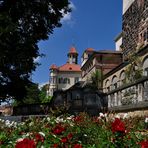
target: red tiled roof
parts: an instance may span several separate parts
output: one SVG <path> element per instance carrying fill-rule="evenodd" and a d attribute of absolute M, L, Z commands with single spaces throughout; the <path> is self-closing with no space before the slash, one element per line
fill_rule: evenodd
<path fill-rule="evenodd" d="M 95 50 L 92 48 L 88 48 L 84 51 L 91 52 Z"/>
<path fill-rule="evenodd" d="M 75 71 L 80 72 L 81 70 L 80 65 L 76 64 L 71 64 L 67 63 L 63 65 L 58 68 L 59 71 Z"/>
<path fill-rule="evenodd" d="M 53 63 L 50 67 L 50 69 L 58 69 L 58 67 L 54 64 Z"/>
<path fill-rule="evenodd" d="M 71 53 L 78 54 L 75 47 L 71 47 L 69 51 L 69 55 Z"/>

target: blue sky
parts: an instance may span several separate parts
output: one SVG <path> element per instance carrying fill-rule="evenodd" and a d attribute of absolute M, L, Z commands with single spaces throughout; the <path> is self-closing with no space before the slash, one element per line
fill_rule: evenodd
<path fill-rule="evenodd" d="M 91 47 L 97 50 L 101 50 L 106 49 L 115 50 L 115 45 L 114 40 L 117 35 L 121 32 L 122 28 L 122 0 L 71 0 L 71 6 L 73 10 L 72 12 L 64 17 L 62 21 L 62 27 L 54 29 L 53 35 L 50 35 L 48 40 L 39 42 L 40 53 L 47 55 L 45 57 L 36 59 L 41 65 L 37 67 L 36 71 L 32 75 L 32 79 L 35 83 L 42 84 L 49 82 L 49 68 L 51 64 L 55 64 L 59 66 L 66 63 L 67 59 L 67 54 L 71 46 L 74 44 L 79 54 L 79 62 L 80 64 L 80 59 L 83 52 L 86 48 Z"/>

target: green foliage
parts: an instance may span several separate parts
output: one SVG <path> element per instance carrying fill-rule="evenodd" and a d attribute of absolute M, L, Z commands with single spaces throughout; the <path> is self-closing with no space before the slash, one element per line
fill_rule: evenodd
<path fill-rule="evenodd" d="M 29 85 L 31 86 L 26 87 L 27 92 L 26 97 L 22 100 L 14 100 L 13 105 L 14 106 L 16 106 L 24 104 L 30 104 L 45 103 L 49 103 L 52 97 L 51 96 L 47 96 L 47 88 L 48 90 L 47 86 L 49 85 L 44 85 L 40 90 L 38 84 L 34 84 L 36 83 Z"/>
<path fill-rule="evenodd" d="M 31 86 L 26 88 L 27 92 L 27 96 L 23 99 L 23 103 L 26 104 L 31 104 L 40 103 L 40 99 L 39 94 L 40 96 L 40 91 L 38 87 L 38 84 L 32 84 Z"/>
<path fill-rule="evenodd" d="M 102 82 L 103 81 L 102 76 L 101 70 L 95 70 L 97 71 L 93 72 L 91 76 L 89 81 L 91 82 L 87 84 L 94 89 L 97 89 L 101 88 Z"/>
<path fill-rule="evenodd" d="M 126 69 L 125 72 L 126 78 L 126 82 L 134 82 L 138 79 L 142 77 L 142 71 L 143 73 L 142 67 L 142 63 L 140 58 L 136 53 L 132 53 L 134 54 L 129 55 L 128 60 L 129 60 L 129 64 Z"/>
<path fill-rule="evenodd" d="M 41 104 L 42 103 L 49 103 L 52 97 L 53 96 L 48 96 L 47 93 L 48 88 L 48 84 L 44 85 L 43 87 L 41 87 L 39 96 Z"/>
<path fill-rule="evenodd" d="M 44 40 L 48 39 L 48 36 L 53 33 L 53 28 L 61 26 L 60 20 L 63 16 L 62 12 L 66 13 L 70 10 L 68 6 L 69 4 L 68 0 L 28 0 L 30 1 L 20 0 L 18 1 L 14 0 L 10 1 L 6 0 L 1 0 L 0 3 L 0 97 L 0 101 L 4 101 L 7 98 L 13 97 L 14 99 L 19 100 L 23 99 L 26 95 L 26 88 L 30 86 L 31 82 L 30 77 L 33 71 L 39 63 L 35 63 L 34 59 L 41 55 L 37 44 L 40 40 Z"/>

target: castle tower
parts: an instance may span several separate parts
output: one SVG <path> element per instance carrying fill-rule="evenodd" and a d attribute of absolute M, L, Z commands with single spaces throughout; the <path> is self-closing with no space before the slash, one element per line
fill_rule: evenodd
<path fill-rule="evenodd" d="M 68 59 L 68 63 L 71 64 L 77 64 L 78 62 L 78 54 L 75 47 L 71 47 L 68 54 L 67 53 Z"/>
<path fill-rule="evenodd" d="M 50 81 L 49 85 L 50 83 L 49 88 L 49 96 L 53 96 L 53 93 L 56 89 L 57 91 L 57 76 L 58 68 L 54 63 L 52 66 L 51 64 L 50 71 Z"/>

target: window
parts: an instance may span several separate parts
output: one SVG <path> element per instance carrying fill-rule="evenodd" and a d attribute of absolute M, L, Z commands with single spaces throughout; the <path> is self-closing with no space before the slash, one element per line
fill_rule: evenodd
<path fill-rule="evenodd" d="M 67 81 L 69 85 L 70 83 L 70 79 L 68 77 Z"/>
<path fill-rule="evenodd" d="M 107 92 L 109 92 L 110 91 L 110 87 L 108 86 L 107 88 Z"/>
<path fill-rule="evenodd" d="M 59 78 L 58 81 L 59 84 L 70 84 L 70 79 L 68 78 Z"/>
<path fill-rule="evenodd" d="M 112 84 L 114 90 L 115 89 L 118 87 L 117 83 L 118 81 L 117 76 L 114 76 L 112 80 Z"/>
<path fill-rule="evenodd" d="M 117 83 L 114 84 L 114 89 L 118 88 L 117 87 Z"/>
<path fill-rule="evenodd" d="M 148 57 L 146 57 L 143 62 L 143 72 L 144 76 L 148 76 Z"/>
<path fill-rule="evenodd" d="M 75 82 L 76 84 L 79 80 L 79 77 L 75 77 Z"/>
<path fill-rule="evenodd" d="M 59 78 L 58 83 L 59 81 L 59 84 L 63 83 L 63 78 Z"/>
<path fill-rule="evenodd" d="M 148 39 L 148 31 L 146 30 L 145 29 L 144 36 L 144 41 L 147 41 Z"/>
<path fill-rule="evenodd" d="M 148 68 L 145 68 L 144 71 L 144 76 L 148 76 Z"/>
<path fill-rule="evenodd" d="M 80 99 L 80 95 L 78 93 L 76 96 L 76 100 Z"/>
<path fill-rule="evenodd" d="M 66 84 L 67 82 L 67 78 L 64 78 L 64 79 L 63 83 Z"/>

